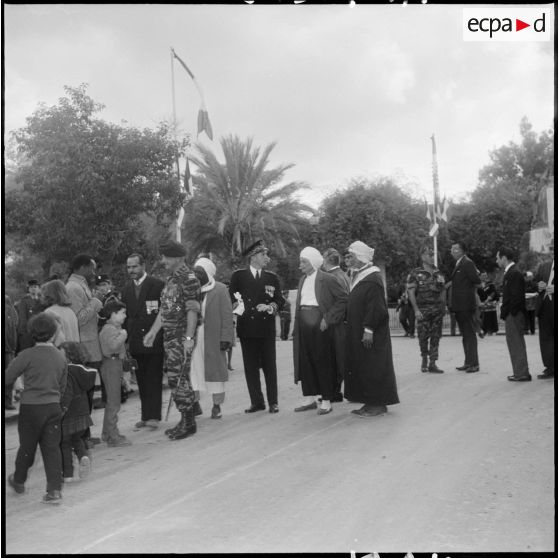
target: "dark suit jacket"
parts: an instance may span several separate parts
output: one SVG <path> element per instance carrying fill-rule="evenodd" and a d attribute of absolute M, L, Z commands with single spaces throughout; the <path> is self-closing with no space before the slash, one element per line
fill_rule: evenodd
<path fill-rule="evenodd" d="M 533 280 L 534 285 L 537 286 L 538 282 L 542 281 L 548 283 L 550 275 L 552 264 L 552 260 L 541 263 L 535 273 Z M 537 315 L 540 315 L 541 308 L 546 301 L 549 301 L 548 297 L 545 299 L 546 290 L 538 292 L 538 288 L 537 291 L 539 295 L 537 299 L 537 306 L 536 311 Z M 549 306 L 553 306 L 550 303 Z"/>
<path fill-rule="evenodd" d="M 325 271 L 325 272 L 330 274 L 337 278 L 340 283 L 347 289 L 348 293 L 350 289 L 350 280 L 348 275 L 339 267 L 336 268 L 328 271 L 323 270 Z"/>
<path fill-rule="evenodd" d="M 276 337 L 276 326 L 275 315 L 282 309 L 284 302 L 278 276 L 273 272 L 262 270 L 260 281 L 255 279 L 249 268 L 235 271 L 232 275 L 229 287 L 229 292 L 233 305 L 237 300 L 234 295 L 237 291 L 241 295 L 245 309 L 244 314 L 237 317 L 237 332 L 239 337 L 256 338 Z M 274 305 L 275 309 L 274 313 L 260 312 L 255 308 L 260 304 Z"/>
<path fill-rule="evenodd" d="M 501 317 L 504 321 L 508 315 L 514 316 L 521 312 L 526 315 L 525 300 L 525 283 L 524 276 L 514 263 L 503 276 L 503 289 L 501 309 Z"/>
<path fill-rule="evenodd" d="M 466 256 L 463 257 L 454 269 L 451 279 L 451 288 L 450 309 L 454 312 L 474 312 L 476 309 L 476 291 L 477 287 L 481 282 L 479 274 L 474 263 Z"/>
<path fill-rule="evenodd" d="M 143 345 L 143 338 L 150 329 L 158 314 L 160 306 L 160 300 L 161 292 L 164 286 L 164 282 L 154 277 L 148 275 L 142 284 L 140 290 L 139 297 L 136 298 L 134 281 L 128 282 L 122 292 L 122 302 L 126 305 L 127 317 L 124 326 L 128 333 L 128 339 L 129 349 L 131 354 L 150 354 L 163 352 L 163 333 L 162 329 L 158 334 L 154 342 L 153 347 L 149 348 Z"/>
<path fill-rule="evenodd" d="M 315 293 L 319 308 L 328 326 L 339 324 L 343 322 L 345 318 L 349 292 L 333 274 L 320 270 L 316 270 L 317 275 L 315 282 Z M 300 309 L 301 289 L 306 278 L 304 274 L 299 281 L 295 309 L 295 320 L 293 332 L 293 348 L 295 375 L 294 374 L 296 384 L 300 378 L 299 363 L 298 365 L 300 347 L 298 333 L 298 324 Z"/>

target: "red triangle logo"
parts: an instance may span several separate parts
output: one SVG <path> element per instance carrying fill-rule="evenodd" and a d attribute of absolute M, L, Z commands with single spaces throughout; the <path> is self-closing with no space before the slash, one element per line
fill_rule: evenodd
<path fill-rule="evenodd" d="M 516 31 L 519 31 L 526 28 L 530 26 L 531 25 L 522 21 L 523 20 L 516 19 Z"/>

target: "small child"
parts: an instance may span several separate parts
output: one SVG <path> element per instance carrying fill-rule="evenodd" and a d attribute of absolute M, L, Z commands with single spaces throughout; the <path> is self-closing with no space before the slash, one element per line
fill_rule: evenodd
<path fill-rule="evenodd" d="M 91 465 L 83 437 L 87 429 L 93 424 L 90 414 L 87 391 L 94 388 L 97 370 L 93 368 L 88 368 L 83 364 L 90 360 L 87 350 L 81 343 L 67 341 L 61 344 L 60 348 L 65 354 L 68 364 L 68 379 L 65 392 L 61 399 L 61 405 L 63 413 L 62 426 L 62 440 L 60 446 L 62 456 L 63 478 L 65 484 L 73 481 L 74 472 L 72 456 L 72 448 L 78 459 L 79 463 L 78 475 L 80 479 L 88 476 Z"/>
<path fill-rule="evenodd" d="M 62 474 L 62 462 L 60 449 L 62 412 L 60 405 L 61 395 L 65 389 L 67 378 L 67 366 L 65 357 L 53 344 L 58 327 L 54 318 L 47 313 L 41 312 L 30 319 L 27 329 L 35 343 L 33 347 L 24 350 L 10 363 L 5 375 L 5 384 L 13 383 L 19 376 L 24 375 L 24 387 L 21 396 L 18 424 L 20 446 L 17 453 L 14 473 L 8 477 L 8 482 L 18 495 L 24 492 L 29 468 L 33 465 L 37 447 L 40 446 L 47 481 L 46 492 L 42 502 L 49 504 L 61 504 Z"/>
<path fill-rule="evenodd" d="M 102 311 L 107 320 L 99 335 L 100 342 L 103 359 L 101 366 L 101 376 L 105 385 L 107 396 L 107 401 L 104 412 L 103 427 L 101 438 L 106 441 L 109 447 L 121 447 L 131 445 L 130 441 L 124 436 L 119 433 L 117 425 L 119 411 L 121 404 L 121 389 L 123 373 L 123 361 L 126 357 L 125 343 L 127 338 L 127 332 L 121 327 L 126 318 L 126 306 L 117 299 L 110 299 L 104 306 Z"/>

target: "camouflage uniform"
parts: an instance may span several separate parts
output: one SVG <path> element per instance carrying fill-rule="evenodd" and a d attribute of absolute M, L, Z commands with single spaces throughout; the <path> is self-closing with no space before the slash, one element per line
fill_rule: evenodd
<path fill-rule="evenodd" d="M 185 359 L 184 352 L 184 343 L 188 324 L 187 311 L 192 310 L 198 312 L 198 326 L 200 319 L 200 309 L 201 294 L 199 281 L 186 264 L 182 264 L 179 268 L 170 275 L 161 294 L 161 305 L 160 309 L 164 336 L 165 368 L 167 372 L 168 384 L 173 393 L 176 406 L 181 413 L 191 410 L 194 402 L 194 392 L 191 385 L 190 376 L 191 353 Z"/>
<path fill-rule="evenodd" d="M 436 269 L 431 272 L 422 267 L 412 270 L 407 279 L 407 288 L 414 288 L 417 305 L 423 317 L 417 320 L 417 333 L 422 358 L 430 357 L 430 361 L 437 361 L 439 343 L 442 333 L 442 325 L 445 309 L 442 297 L 445 283 L 443 275 Z"/>

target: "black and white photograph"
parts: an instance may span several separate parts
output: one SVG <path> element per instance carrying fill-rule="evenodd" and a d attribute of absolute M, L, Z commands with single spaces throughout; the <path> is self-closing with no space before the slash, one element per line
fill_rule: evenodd
<path fill-rule="evenodd" d="M 555 551 L 554 312 L 554 222 L 555 4 L 452 4 L 393 0 L 379 4 L 331 3 L 140 4 L 2 3 L 3 247 L 3 553 L 8 554 L 334 554 L 346 557 L 419 554 L 550 553 Z"/>

